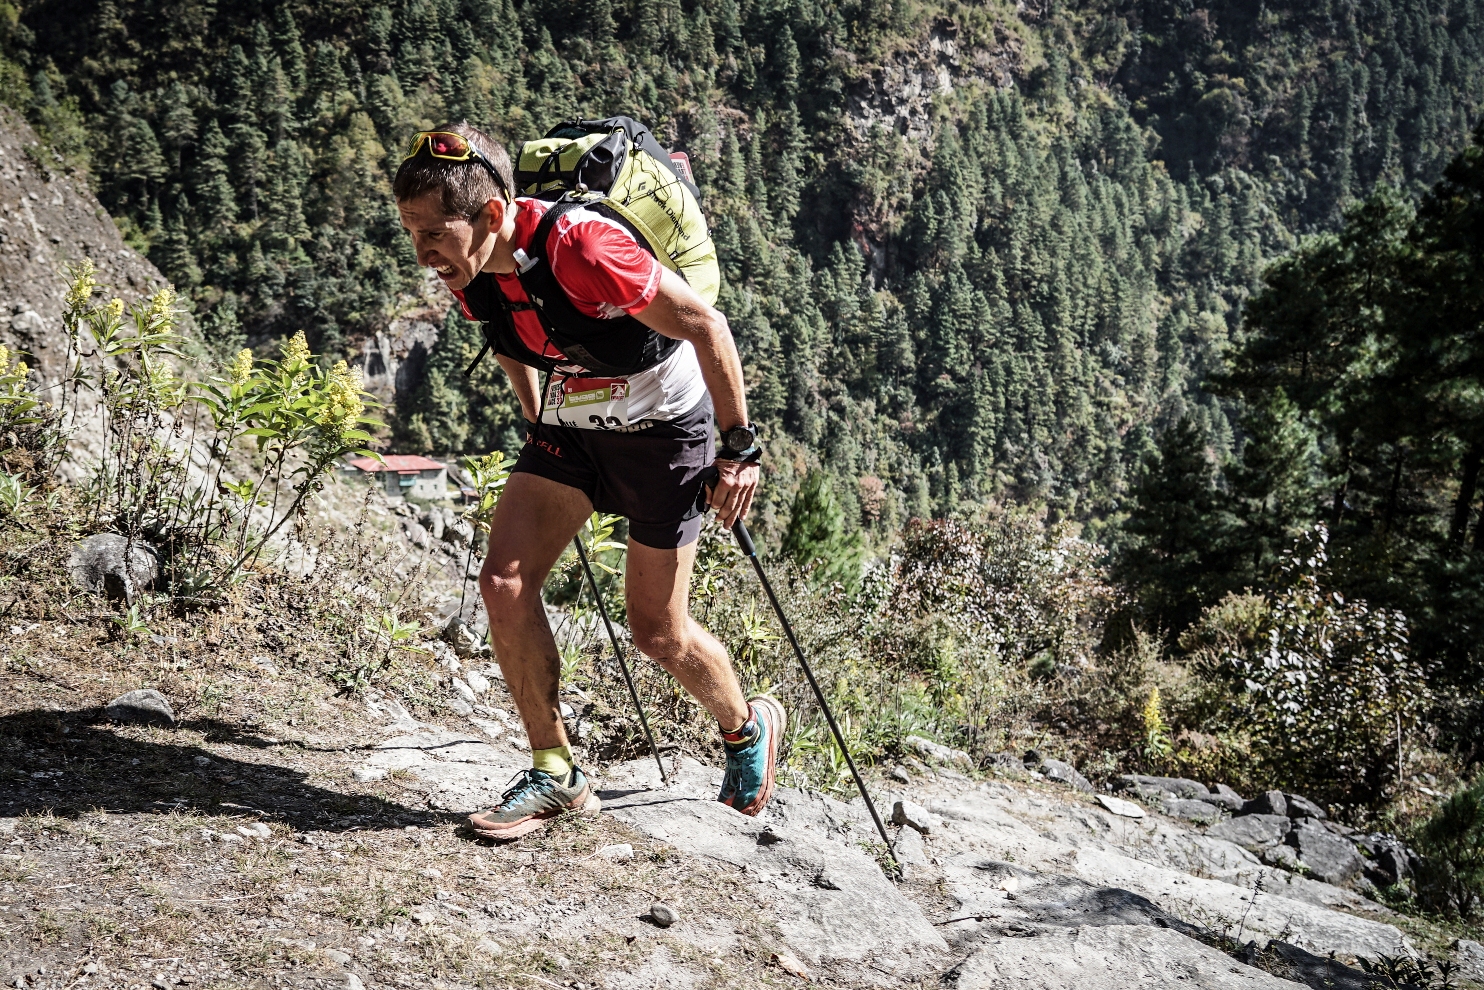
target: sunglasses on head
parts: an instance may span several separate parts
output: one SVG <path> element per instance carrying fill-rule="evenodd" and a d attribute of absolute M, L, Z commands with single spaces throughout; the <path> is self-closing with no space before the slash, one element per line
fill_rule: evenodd
<path fill-rule="evenodd" d="M 413 158 L 425 149 L 431 157 L 452 162 L 476 162 L 488 172 L 507 202 L 513 201 L 513 197 L 502 178 L 492 164 L 481 154 L 464 135 L 447 131 L 421 131 L 414 134 L 404 155 L 404 161 Z"/>

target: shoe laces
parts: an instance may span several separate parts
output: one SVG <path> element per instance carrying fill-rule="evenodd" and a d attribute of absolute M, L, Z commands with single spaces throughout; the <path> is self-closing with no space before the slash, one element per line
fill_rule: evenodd
<path fill-rule="evenodd" d="M 512 778 L 508 787 L 502 794 L 501 801 L 502 806 L 523 800 L 527 792 L 536 790 L 540 784 L 553 779 L 550 775 L 535 768 L 528 768 L 519 772 Z"/>

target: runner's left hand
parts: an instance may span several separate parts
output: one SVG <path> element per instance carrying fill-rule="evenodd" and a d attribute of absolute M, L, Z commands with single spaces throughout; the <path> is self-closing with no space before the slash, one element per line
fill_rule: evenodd
<path fill-rule="evenodd" d="M 718 458 L 713 462 L 718 474 L 718 479 L 710 491 L 709 505 L 717 510 L 719 522 L 729 530 L 737 520 L 745 517 L 760 479 L 760 466 L 756 463 L 742 463 L 732 460 Z"/>

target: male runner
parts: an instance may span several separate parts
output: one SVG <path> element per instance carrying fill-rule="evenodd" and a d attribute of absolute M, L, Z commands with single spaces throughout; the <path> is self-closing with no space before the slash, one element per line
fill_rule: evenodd
<path fill-rule="evenodd" d="M 558 706 L 560 659 L 544 610 L 542 588 L 550 569 L 595 508 L 630 519 L 625 585 L 628 616 L 635 647 L 662 665 L 718 720 L 728 763 L 719 799 L 744 814 L 757 815 L 770 800 L 785 712 L 767 695 L 746 699 L 723 646 L 688 614 L 688 591 L 702 517 L 695 500 L 712 466 L 718 475 L 708 500 L 726 527 L 746 514 L 759 480 L 757 436 L 748 419 L 741 364 L 725 316 L 702 300 L 678 274 L 662 266 L 624 226 L 586 207 L 559 215 L 542 246 L 532 243 L 550 203 L 516 197 L 507 153 L 484 133 L 462 122 L 417 135 L 393 182 L 401 222 L 411 235 L 420 265 L 431 267 L 460 300 L 468 317 L 481 320 L 528 420 L 528 437 L 493 516 L 488 554 L 479 577 L 496 656 L 528 733 L 534 765 L 517 777 L 498 805 L 469 819 L 476 833 L 503 841 L 527 834 L 567 810 L 597 811 L 598 799 L 573 757 Z M 576 315 L 571 320 L 631 335 L 655 361 L 628 376 L 595 375 L 551 343 L 551 299 L 534 307 L 519 277 L 544 263 Z M 715 452 L 712 420 L 719 421 L 726 444 Z M 550 372 L 544 388 L 537 369 Z"/>

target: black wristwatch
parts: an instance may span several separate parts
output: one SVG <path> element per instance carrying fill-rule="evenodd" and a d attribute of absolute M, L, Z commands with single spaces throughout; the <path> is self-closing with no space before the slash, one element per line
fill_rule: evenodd
<path fill-rule="evenodd" d="M 744 462 L 754 462 L 761 459 L 762 449 L 758 441 L 759 430 L 756 426 L 750 424 L 737 426 L 721 433 L 722 444 L 716 455 L 717 458 Z"/>

